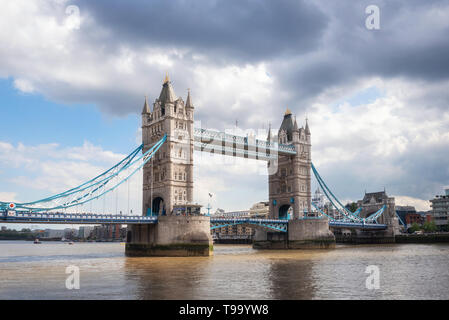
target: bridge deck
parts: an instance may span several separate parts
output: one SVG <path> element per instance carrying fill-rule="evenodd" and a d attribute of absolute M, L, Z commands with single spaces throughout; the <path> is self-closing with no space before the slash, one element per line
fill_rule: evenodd
<path fill-rule="evenodd" d="M 0 218 L 0 223 L 33 223 L 56 224 L 152 224 L 157 223 L 157 217 L 135 216 L 111 215 L 89 214 L 80 214 L 72 213 L 74 214 L 58 213 L 19 213 L 17 212 L 13 215 L 3 214 Z"/>
<path fill-rule="evenodd" d="M 22 212 L 0 211 L 0 223 L 33 223 L 56 224 L 152 224 L 157 223 L 158 217 L 144 216 L 108 215 L 80 213 L 28 213 Z M 211 217 L 211 228 L 214 229 L 237 224 L 246 224 L 254 226 L 258 226 L 272 229 L 277 231 L 286 232 L 288 228 L 288 220 L 284 219 L 266 219 L 242 217 L 241 218 L 227 217 Z M 329 221 L 329 226 L 336 228 L 358 229 L 371 230 L 383 230 L 387 228 L 386 224 L 366 223 L 356 223 L 348 221 Z M 302 219 L 323 219 L 320 217 L 306 217 Z"/>

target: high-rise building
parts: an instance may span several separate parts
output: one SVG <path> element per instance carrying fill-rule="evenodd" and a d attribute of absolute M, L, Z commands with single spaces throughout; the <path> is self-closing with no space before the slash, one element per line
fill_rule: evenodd
<path fill-rule="evenodd" d="M 431 213 L 433 217 L 433 220 L 439 230 L 449 230 L 449 224 L 448 226 L 449 220 L 448 221 L 449 213 L 449 188 L 445 188 L 445 195 L 436 195 L 435 199 L 430 200 L 431 204 L 431 209 L 432 207 Z"/>

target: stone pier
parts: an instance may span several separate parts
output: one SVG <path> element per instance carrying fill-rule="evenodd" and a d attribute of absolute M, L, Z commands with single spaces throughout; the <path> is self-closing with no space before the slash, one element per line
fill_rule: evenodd
<path fill-rule="evenodd" d="M 290 220 L 288 224 L 288 233 L 272 232 L 257 229 L 253 244 L 253 248 L 258 249 L 329 249 L 335 247 L 335 236 L 329 229 L 328 219 L 302 219 L 298 220 Z"/>
<path fill-rule="evenodd" d="M 160 216 L 157 224 L 142 225 L 131 225 L 128 235 L 125 252 L 127 256 L 162 256 L 166 257 L 173 256 L 208 256 L 213 254 L 213 244 L 210 232 L 210 217 L 204 216 Z"/>

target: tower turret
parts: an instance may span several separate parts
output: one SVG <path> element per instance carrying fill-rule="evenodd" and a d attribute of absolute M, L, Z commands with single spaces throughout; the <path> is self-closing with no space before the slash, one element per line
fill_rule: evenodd
<path fill-rule="evenodd" d="M 300 131 L 297 124 L 296 117 L 295 117 L 293 129 L 292 134 L 292 139 L 294 143 L 299 143 L 300 137 Z"/>
<path fill-rule="evenodd" d="M 305 132 L 307 136 L 310 136 L 311 135 L 308 123 L 308 119 L 306 117 L 306 121 Z"/>

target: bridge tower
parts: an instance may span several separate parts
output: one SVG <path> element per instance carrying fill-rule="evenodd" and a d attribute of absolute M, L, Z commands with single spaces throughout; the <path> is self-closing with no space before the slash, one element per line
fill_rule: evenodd
<path fill-rule="evenodd" d="M 293 145 L 296 151 L 295 155 L 279 154 L 277 161 L 268 161 L 269 177 L 269 197 L 270 219 L 288 219 L 288 234 L 257 229 L 252 247 L 258 249 L 280 249 L 331 248 L 335 246 L 335 237 L 329 228 L 328 219 L 317 219 L 306 217 L 311 211 L 311 134 L 307 119 L 304 127 L 299 128 L 297 123 L 288 107 L 276 138 L 271 136 L 271 128 L 268 134 L 269 143 L 273 139 L 281 145 Z"/>
<path fill-rule="evenodd" d="M 127 256 L 202 256 L 211 254 L 212 246 L 212 239 L 210 233 L 210 217 L 199 215 L 200 206 L 193 204 L 193 190 L 194 108 L 189 90 L 186 101 L 176 96 L 170 80 L 166 75 L 159 97 L 153 104 L 153 110 L 151 111 L 146 97 L 142 113 L 142 130 L 143 152 L 147 151 L 166 134 L 167 139 L 155 155 L 143 168 L 143 196 L 142 211 L 143 215 L 158 216 L 158 223 L 153 225 L 132 225 L 127 237 L 126 252 Z"/>
<path fill-rule="evenodd" d="M 297 122 L 293 117 L 291 112 L 287 107 L 280 129 L 279 129 L 276 143 L 287 145 L 293 145 L 296 151 L 296 155 L 278 155 L 277 172 L 274 168 L 269 176 L 269 187 L 270 217 L 274 219 L 287 219 L 292 210 L 292 218 L 297 219 L 304 216 L 304 214 L 311 211 L 311 135 L 307 120 L 306 121 L 305 127 L 298 128 Z M 271 129 L 267 140 L 271 140 Z M 274 164 L 270 161 L 269 166 Z"/>
<path fill-rule="evenodd" d="M 377 220 L 378 223 L 387 225 L 387 229 L 376 232 L 366 232 L 359 230 L 355 230 L 356 240 L 357 243 L 395 243 L 395 235 L 399 233 L 399 223 L 395 209 L 395 198 L 388 196 L 385 190 L 384 191 L 367 193 L 365 192 L 364 199 L 357 201 L 357 206 L 363 208 L 359 215 L 365 218 L 373 214 L 384 206 L 387 206 L 384 212 Z"/>
<path fill-rule="evenodd" d="M 143 214 L 163 216 L 174 214 L 175 206 L 179 207 L 191 204 L 193 200 L 193 148 L 194 110 L 189 91 L 185 104 L 181 97 L 177 98 L 171 83 L 167 76 L 163 84 L 159 97 L 153 104 L 153 112 L 150 112 L 146 98 L 142 114 L 142 140 L 144 145 L 143 152 L 145 152 L 150 148 L 167 133 L 167 139 L 153 159 L 143 167 Z"/>

